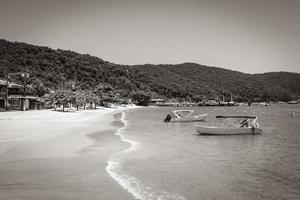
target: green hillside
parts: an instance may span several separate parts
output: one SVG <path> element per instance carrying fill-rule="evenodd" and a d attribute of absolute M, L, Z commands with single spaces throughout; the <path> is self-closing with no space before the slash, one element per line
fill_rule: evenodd
<path fill-rule="evenodd" d="M 276 72 L 261 74 L 248 74 L 215 67 L 210 67 L 192 63 L 186 63 L 175 65 L 137 65 L 131 66 L 114 64 L 93 56 L 86 54 L 79 54 L 72 51 L 56 50 L 46 47 L 41 47 L 23 43 L 0 40 L 0 78 L 4 78 L 9 73 L 24 71 L 28 71 L 30 76 L 40 80 L 44 86 L 53 89 L 57 88 L 62 84 L 68 81 L 73 81 L 80 89 L 92 88 L 102 83 L 110 84 L 114 89 L 123 96 L 131 96 L 134 92 L 142 91 L 150 94 L 154 97 L 160 97 L 190 99 L 197 101 L 203 98 L 214 99 L 223 97 L 224 95 L 227 101 L 232 95 L 236 101 L 247 101 L 250 99 L 257 101 L 269 100 L 284 101 L 295 99 L 300 97 L 300 73 Z"/>

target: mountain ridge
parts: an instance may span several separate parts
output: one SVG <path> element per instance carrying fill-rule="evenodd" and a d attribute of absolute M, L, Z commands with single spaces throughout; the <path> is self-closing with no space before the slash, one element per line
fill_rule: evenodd
<path fill-rule="evenodd" d="M 268 72 L 256 74 L 252 74 L 211 66 L 202 65 L 191 62 L 187 62 L 179 64 L 158 64 L 128 65 L 116 64 L 105 61 L 100 58 L 86 54 L 80 54 L 73 51 L 59 49 L 55 50 L 48 47 L 28 44 L 21 42 L 11 42 L 1 39 L 0 42 L 0 77 L 5 78 L 6 74 L 23 71 L 28 71 L 34 77 L 39 77 L 46 87 L 53 88 L 57 87 L 62 83 L 68 81 L 75 81 L 82 88 L 90 88 L 100 83 L 106 83 L 112 85 L 114 89 L 119 91 L 124 96 L 130 96 L 133 92 L 142 91 L 149 94 L 154 97 L 176 98 L 181 99 L 199 101 L 205 98 L 210 99 L 216 99 L 224 97 L 228 100 L 232 95 L 236 101 L 263 101 L 267 100 L 282 101 L 300 98 L 300 74 L 293 72 Z"/>

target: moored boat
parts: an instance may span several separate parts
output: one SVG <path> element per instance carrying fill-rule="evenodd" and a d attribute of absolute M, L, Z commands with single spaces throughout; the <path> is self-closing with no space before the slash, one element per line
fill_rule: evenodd
<path fill-rule="evenodd" d="M 201 135 L 235 135 L 256 134 L 261 134 L 262 130 L 257 122 L 257 117 L 253 116 L 216 116 L 217 119 L 222 120 L 222 124 L 219 126 L 198 126 L 197 128 L 197 132 Z"/>
<path fill-rule="evenodd" d="M 288 101 L 288 104 L 298 104 L 298 101 Z"/>
<path fill-rule="evenodd" d="M 194 110 L 174 110 L 168 114 L 164 120 L 166 122 L 191 122 L 204 121 L 206 118 L 208 114 L 194 115 Z"/>

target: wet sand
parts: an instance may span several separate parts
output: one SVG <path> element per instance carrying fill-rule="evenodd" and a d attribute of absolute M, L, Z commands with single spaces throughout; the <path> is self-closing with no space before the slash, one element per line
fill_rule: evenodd
<path fill-rule="evenodd" d="M 113 125 L 114 118 L 113 116 L 118 110 L 111 112 L 111 111 L 95 116 L 89 113 L 84 115 L 94 116 L 85 121 L 77 122 L 77 126 L 71 126 L 62 128 L 52 126 L 54 124 L 50 122 L 34 129 L 38 130 L 45 129 L 49 126 L 48 130 L 65 131 L 62 134 L 36 141 L 19 144 L 9 149 L 0 155 L 0 199 L 7 200 L 29 200 L 76 199 L 85 200 L 102 199 L 106 200 L 125 199 L 135 199 L 113 179 L 108 174 L 105 169 L 107 165 L 108 158 L 113 154 L 124 149 L 128 148 L 128 144 L 122 143 L 119 137 L 114 135 L 117 127 Z M 3 113 L 1 113 L 1 123 L 7 132 L 14 126 L 7 126 L 7 122 Z M 16 126 L 18 130 L 22 130 L 22 125 L 27 124 L 21 122 L 26 121 L 26 117 L 23 117 Z M 14 114 L 9 113 L 13 120 Z M 69 123 L 54 123 L 60 125 Z M 41 114 L 37 112 L 29 115 Z M 64 116 L 61 121 L 67 120 Z M 83 115 L 77 118 L 82 119 Z M 48 112 L 42 113 L 47 114 Z"/>

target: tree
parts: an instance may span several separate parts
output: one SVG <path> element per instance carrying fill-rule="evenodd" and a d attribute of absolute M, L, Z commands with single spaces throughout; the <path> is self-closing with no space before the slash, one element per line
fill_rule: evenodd
<path fill-rule="evenodd" d="M 86 92 L 82 90 L 77 90 L 79 91 L 75 91 L 73 94 L 74 102 L 76 106 L 76 109 L 79 110 L 79 106 L 82 105 L 84 106 L 84 110 L 85 109 L 85 105 L 87 100 L 86 96 Z"/>
<path fill-rule="evenodd" d="M 31 85 L 34 90 L 36 95 L 40 97 L 44 96 L 47 93 L 49 93 L 50 89 L 44 85 L 44 84 L 40 79 L 36 78 L 32 81 Z"/>
<path fill-rule="evenodd" d="M 92 90 L 86 90 L 85 93 L 86 99 L 86 103 L 89 103 L 90 105 L 91 110 L 93 107 L 93 103 L 95 106 L 95 110 L 96 108 L 96 106 L 101 99 L 100 97 L 95 94 Z"/>
<path fill-rule="evenodd" d="M 73 102 L 73 92 L 71 90 L 67 89 L 56 89 L 58 90 L 54 90 L 52 94 L 50 95 L 50 99 L 53 104 L 57 106 L 63 105 L 63 109 L 62 111 L 64 112 L 65 105 Z"/>
<path fill-rule="evenodd" d="M 138 91 L 140 92 L 135 92 L 137 93 L 133 94 L 132 98 L 134 102 L 135 100 L 137 103 L 137 105 L 144 106 L 149 106 L 151 98 L 152 97 L 148 94 L 142 91 Z"/>

